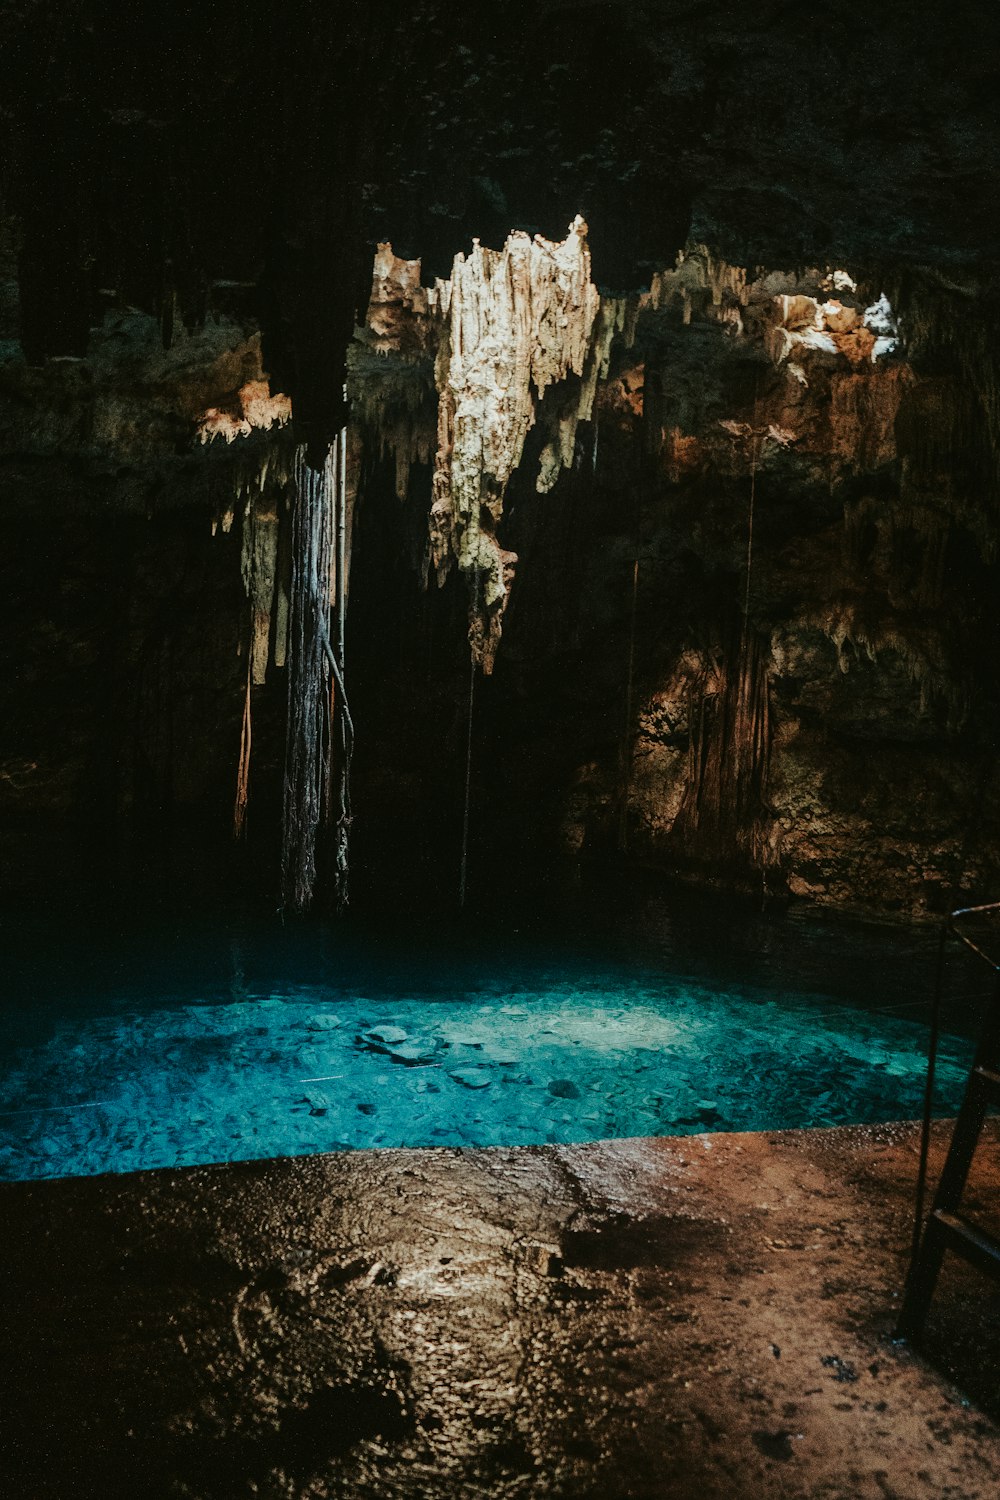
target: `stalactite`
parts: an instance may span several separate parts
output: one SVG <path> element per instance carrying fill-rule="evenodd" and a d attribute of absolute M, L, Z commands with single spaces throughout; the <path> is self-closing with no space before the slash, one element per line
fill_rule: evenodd
<path fill-rule="evenodd" d="M 265 684 L 271 651 L 272 621 L 277 600 L 277 618 L 274 631 L 274 664 L 284 664 L 287 608 L 282 609 L 284 591 L 278 580 L 280 521 L 287 484 L 287 462 L 281 453 L 269 451 L 248 466 L 238 465 L 234 481 L 235 502 L 213 522 L 213 533 L 220 529 L 228 535 L 238 510 L 242 518 L 241 541 L 241 576 L 249 607 L 247 683 L 243 711 L 233 822 L 234 837 L 241 838 L 245 832 L 250 789 L 252 722 L 251 690 Z"/>
<path fill-rule="evenodd" d="M 286 667 L 287 653 L 289 610 L 289 593 L 285 578 L 279 570 L 277 581 L 277 593 L 275 607 L 274 649 L 273 658 L 275 667 L 280 669 Z"/>
<path fill-rule="evenodd" d="M 411 467 L 435 456 L 424 575 L 441 583 L 456 564 L 468 581 L 471 595 L 469 636 L 474 661 L 490 672 L 516 562 L 515 554 L 504 549 L 497 535 L 508 483 L 522 460 L 526 435 L 537 421 L 546 431 L 536 486 L 539 494 L 550 490 L 562 469 L 574 464 L 578 424 L 592 420 L 597 384 L 607 376 L 613 340 L 619 335 L 631 343 L 642 297 L 602 299 L 592 281 L 586 224 L 578 217 L 561 243 L 514 231 L 499 252 L 475 242 L 471 253 L 455 257 L 451 278 L 426 289 L 420 285 L 420 261 L 401 261 L 386 244 L 378 246 L 366 325 L 357 331 L 349 362 L 349 388 L 357 421 L 380 451 L 394 457 L 399 498 L 406 497 Z"/>
<path fill-rule="evenodd" d="M 242 519 L 241 574 L 249 606 L 248 658 L 233 823 L 236 838 L 245 832 L 250 789 L 253 689 L 265 684 L 269 663 L 288 669 L 288 704 L 283 794 L 281 878 L 282 905 L 297 912 L 311 905 L 316 885 L 320 829 L 331 828 L 330 885 L 337 908 L 346 904 L 350 821 L 350 768 L 354 733 L 345 690 L 344 636 L 350 544 L 357 479 L 357 446 L 344 428 L 318 471 L 307 462 L 306 450 L 277 435 L 266 448 L 237 463 L 233 480 L 234 503 L 217 515 L 212 528 L 228 534 L 238 513 Z"/>
<path fill-rule="evenodd" d="M 647 304 L 655 310 L 673 305 L 679 307 L 684 325 L 689 324 L 695 307 L 703 309 L 711 308 L 714 321 L 730 324 L 738 331 L 743 331 L 742 311 L 746 304 L 748 292 L 747 275 L 745 269 L 716 258 L 704 245 L 689 245 L 678 254 L 675 268 L 654 273 Z"/>
<path fill-rule="evenodd" d="M 291 401 L 281 392 L 272 397 L 267 379 L 247 381 L 236 393 L 229 408 L 210 407 L 206 409 L 198 423 L 198 437 L 203 444 L 212 442 L 219 436 L 229 445 L 239 438 L 249 436 L 253 430 L 270 431 L 274 426 L 283 427 L 291 420 Z"/>
<path fill-rule="evenodd" d="M 369 436 L 373 448 L 382 456 L 391 456 L 395 466 L 395 489 L 400 501 L 407 498 L 411 470 L 416 464 L 429 465 L 433 458 L 437 401 L 433 362 L 426 359 L 414 363 L 390 361 L 384 356 L 353 346 L 349 356 L 349 377 L 352 406 L 352 423 Z"/>
<path fill-rule="evenodd" d="M 437 399 L 435 365 L 450 297 L 450 283 L 437 281 L 430 289 L 420 285 L 421 262 L 396 258 L 389 244 L 380 244 L 376 250 L 368 309 L 364 325 L 357 329 L 348 353 L 348 381 L 353 423 L 370 437 L 380 454 L 391 454 L 396 466 L 396 493 L 401 500 L 406 498 L 412 466 L 431 463 L 434 449 Z"/>
<path fill-rule="evenodd" d="M 940 621 L 930 616 L 909 614 L 875 606 L 869 597 L 841 594 L 814 621 L 836 648 L 839 671 L 848 673 L 859 655 L 874 663 L 891 652 L 900 659 L 919 694 L 920 713 L 927 714 L 939 706 L 950 729 L 957 732 L 965 723 L 970 707 L 967 683 L 956 679 L 953 665 L 957 652 L 942 633 Z"/>
<path fill-rule="evenodd" d="M 248 453 L 237 461 L 233 474 L 233 505 L 237 510 L 253 501 L 287 494 L 293 481 L 295 450 L 285 435 L 274 435 L 263 448 L 250 446 Z M 227 512 L 231 519 L 233 512 L 231 507 Z"/>
<path fill-rule="evenodd" d="M 538 410 L 539 419 L 552 434 L 541 455 L 536 487 L 537 493 L 546 493 L 552 489 L 562 470 L 572 468 L 575 456 L 578 424 L 592 421 L 595 398 L 599 383 L 608 377 L 613 341 L 621 333 L 627 348 L 634 337 L 635 322 L 632 313 L 638 302 L 637 298 L 602 298 L 593 328 L 583 373 L 578 389 L 571 389 L 567 398 L 558 403 L 554 394 Z"/>
<path fill-rule="evenodd" d="M 510 235 L 502 252 L 489 251 L 476 242 L 470 256 L 457 256 L 452 273 L 447 354 L 438 361 L 439 414 L 430 539 L 430 558 L 439 580 L 453 560 L 475 582 L 471 636 L 474 654 L 488 670 L 492 660 L 494 627 L 507 595 L 505 573 L 515 560 L 500 547 L 496 534 L 508 482 L 520 462 L 527 434 L 535 419 L 535 399 L 570 373 L 582 376 L 600 300 L 591 280 L 585 226 L 579 218 L 560 245 L 520 232 Z"/>

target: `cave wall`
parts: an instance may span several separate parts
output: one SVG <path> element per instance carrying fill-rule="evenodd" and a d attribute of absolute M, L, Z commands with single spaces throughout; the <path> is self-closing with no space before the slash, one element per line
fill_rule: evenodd
<path fill-rule="evenodd" d="M 995 314 L 987 288 L 943 288 L 935 273 L 894 288 L 898 313 L 870 273 L 867 285 L 830 271 L 744 273 L 696 249 L 637 302 L 632 331 L 619 339 L 591 421 L 577 427 L 572 463 L 549 494 L 533 481 L 551 428 L 542 399 L 521 467 L 508 489 L 499 535 L 514 574 L 493 674 L 477 683 L 473 738 L 473 822 L 481 869 L 498 868 L 511 849 L 643 862 L 690 880 L 889 912 L 928 913 L 987 895 L 998 877 L 996 749 L 1000 712 L 993 665 L 997 643 L 996 468 L 990 382 L 977 380 L 970 352 L 990 343 Z M 375 569 L 394 556 L 391 643 L 370 658 L 381 701 L 367 703 L 380 747 L 398 737 L 400 749 L 377 766 L 361 758 L 385 841 L 404 828 L 425 848 L 431 828 L 459 828 L 468 691 L 453 640 L 462 633 L 460 605 L 430 600 L 415 586 L 430 479 L 420 457 L 433 448 L 432 414 L 415 398 L 382 412 L 368 399 L 369 448 L 387 459 L 369 480 L 356 564 L 355 609 L 377 608 Z M 402 330 L 414 312 L 402 277 L 393 314 L 375 277 L 388 388 L 429 380 L 427 362 Z M 417 800 L 425 817 L 418 837 L 406 802 Z M 379 625 L 372 617 L 361 636 L 374 653 Z M 442 629 L 452 631 L 444 665 L 437 660 Z"/>
<path fill-rule="evenodd" d="M 252 617 L 240 572 L 250 490 L 285 524 L 291 437 L 317 452 L 341 425 L 348 375 L 358 513 L 348 641 L 358 732 L 354 833 L 357 869 L 375 884 L 401 866 L 452 889 L 462 817 L 468 701 L 467 602 L 458 580 L 421 590 L 436 405 L 431 357 L 389 396 L 390 360 L 370 358 L 375 398 L 359 399 L 356 338 L 378 240 L 443 276 L 474 235 L 498 248 L 512 227 L 557 237 L 578 211 L 588 217 L 596 285 L 646 301 L 550 494 L 534 490 L 545 434 L 533 430 L 506 496 L 499 544 L 518 558 L 493 676 L 475 679 L 470 852 L 481 883 L 544 854 L 640 862 L 697 881 L 897 912 L 939 911 L 961 896 L 993 896 L 998 878 L 996 529 L 1000 412 L 995 96 L 998 16 L 974 4 L 807 7 L 757 0 L 738 14 L 709 0 L 507 1 L 459 12 L 430 0 L 373 19 L 368 7 L 294 4 L 248 17 L 245 7 L 102 7 L 13 4 L 0 23 L 0 521 L 4 533 L 0 775 L 7 889 L 101 862 L 105 879 L 188 832 L 227 872 L 274 870 L 286 669 L 272 658 L 254 693 L 255 746 L 247 834 L 232 860 L 231 823 Z M 870 346 L 782 350 L 775 296 L 822 294 L 808 268 L 850 265 L 869 300 L 886 291 L 905 335 L 903 354 L 872 364 Z M 716 271 L 687 303 L 667 284 L 681 246 L 708 245 Z M 745 563 L 751 485 L 755 520 L 748 596 Z M 384 439 L 406 419 L 405 461 Z"/>
<path fill-rule="evenodd" d="M 507 491 L 499 532 L 513 575 L 492 675 L 475 672 L 469 869 L 479 887 L 558 857 L 643 864 L 698 884 L 918 915 L 990 895 L 1000 874 L 1000 817 L 996 789 L 998 615 L 994 441 L 982 355 L 995 327 L 988 293 L 928 276 L 894 289 L 899 339 L 879 355 L 862 315 L 880 282 L 831 295 L 828 271 L 746 274 L 694 247 L 675 271 L 661 273 L 621 325 L 589 421 L 575 423 L 569 465 L 545 492 L 546 398 L 567 409 L 558 386 L 541 401 Z M 287 563 L 291 437 L 289 404 L 270 395 L 257 335 L 245 320 L 222 312 L 164 350 L 148 315 L 108 313 L 85 358 L 0 365 L 0 425 L 5 436 L 2 799 L 7 889 L 44 885 L 54 869 L 117 880 L 176 848 L 269 890 L 276 863 L 286 685 L 275 592 Z M 462 575 L 425 573 L 435 418 L 430 334 L 408 281 L 405 297 L 372 305 L 383 346 L 372 361 L 369 329 L 357 331 L 350 489 L 356 497 L 347 644 L 356 724 L 354 866 L 370 893 L 406 881 L 454 898 L 463 813 L 470 685 L 468 593 Z M 232 817 L 247 666 L 257 636 L 248 827 L 234 845 Z M 264 600 L 255 599 L 251 560 L 261 522 L 274 529 Z"/>
<path fill-rule="evenodd" d="M 86 899 L 145 873 L 151 885 L 212 887 L 199 876 L 210 865 L 216 879 L 243 878 L 229 849 L 242 703 L 255 624 L 243 577 L 248 491 L 270 443 L 270 464 L 286 411 L 262 392 L 259 334 L 221 312 L 201 329 L 180 333 L 165 351 L 155 319 L 131 308 L 109 310 L 90 340 L 86 357 L 61 357 L 33 367 L 13 340 L 0 364 L 0 508 L 5 544 L 0 551 L 0 585 L 5 603 L 0 642 L 0 882 L 9 899 L 36 899 L 50 890 Z M 264 865 L 276 858 L 278 806 L 275 783 L 283 748 L 284 685 L 273 672 L 259 691 L 257 759 L 262 771 L 253 834 L 265 846 Z M 245 432 L 240 448 L 225 440 Z"/>
<path fill-rule="evenodd" d="M 172 841 L 203 830 L 224 836 L 239 738 L 240 674 L 236 651 L 243 614 L 237 552 L 213 545 L 204 511 L 179 510 L 154 519 L 116 516 L 79 520 L 21 519 L 16 544 L 5 549 L 0 571 L 9 620 L 2 634 L 0 817 L 4 830 L 1 876 L 6 893 L 16 897 L 118 884 L 138 868 L 161 861 Z"/>

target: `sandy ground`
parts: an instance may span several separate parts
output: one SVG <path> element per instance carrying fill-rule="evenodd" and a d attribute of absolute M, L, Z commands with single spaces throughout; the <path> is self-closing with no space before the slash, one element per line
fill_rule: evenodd
<path fill-rule="evenodd" d="M 905 1261 L 916 1152 L 916 1127 L 890 1126 L 761 1135 L 714 1135 L 520 1150 L 369 1152 L 3 1187 L 0 1192 L 4 1244 L 2 1494 L 16 1500 L 89 1496 L 287 1497 L 684 1497 L 827 1497 L 831 1500 L 996 1500 L 1000 1485 L 1000 1288 L 950 1260 L 942 1277 L 922 1356 L 891 1341 Z M 1000 1213 L 1000 1130 L 993 1129 L 973 1195 L 986 1219 Z"/>

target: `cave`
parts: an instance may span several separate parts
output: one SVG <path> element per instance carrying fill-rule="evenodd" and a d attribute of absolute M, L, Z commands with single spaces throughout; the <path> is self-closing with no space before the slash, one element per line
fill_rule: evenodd
<path fill-rule="evenodd" d="M 52 1500 L 491 1496 L 916 1500 L 992 1498 L 1000 1481 L 1000 1205 L 996 975 L 1000 962 L 1000 214 L 1000 16 L 980 3 L 810 7 L 781 0 L 504 0 L 382 8 L 291 0 L 279 9 L 14 0 L 0 21 L 0 862 L 4 1391 L 0 1444 L 4 1494 Z"/>

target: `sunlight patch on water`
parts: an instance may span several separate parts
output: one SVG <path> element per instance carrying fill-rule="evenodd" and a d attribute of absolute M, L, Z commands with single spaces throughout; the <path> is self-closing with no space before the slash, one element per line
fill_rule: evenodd
<path fill-rule="evenodd" d="M 116 1007 L 109 1014 L 67 1005 L 43 1016 L 5 1012 L 11 1036 L 0 1111 L 0 1175 L 12 1179 L 81 1175 L 375 1147 L 530 1145 L 632 1136 L 807 1127 L 913 1118 L 920 1112 L 925 1064 L 925 1027 L 893 1010 L 862 1010 L 822 996 L 715 990 L 694 983 L 599 975 L 589 983 L 532 974 L 532 983 L 424 998 L 359 994 L 325 985 L 270 986 L 224 1002 L 181 995 Z M 946 1039 L 938 1071 L 941 1108 L 954 1109 L 960 1097 L 971 1050 L 965 1041 Z"/>

